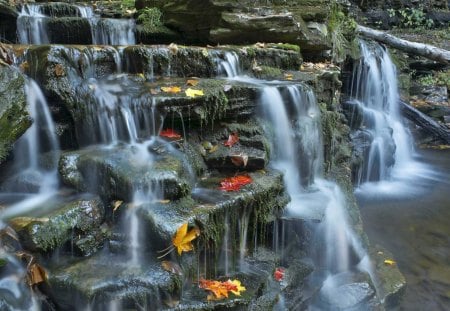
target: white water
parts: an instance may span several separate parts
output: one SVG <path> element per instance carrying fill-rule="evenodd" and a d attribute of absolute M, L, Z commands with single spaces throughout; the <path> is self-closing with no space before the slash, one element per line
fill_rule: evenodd
<path fill-rule="evenodd" d="M 354 70 L 353 76 L 351 98 L 363 109 L 363 126 L 373 139 L 368 155 L 360 169 L 357 182 L 360 186 L 359 191 L 376 193 L 381 192 L 385 193 L 394 192 L 401 194 L 405 189 L 401 186 L 409 179 L 429 175 L 429 170 L 414 159 L 415 155 L 412 138 L 401 117 L 399 109 L 399 95 L 397 83 L 396 69 L 387 51 L 379 45 L 371 46 L 361 41 L 361 48 L 362 58 Z"/>
<path fill-rule="evenodd" d="M 135 22 L 131 19 L 117 19 L 101 18 L 94 14 L 92 7 L 77 5 L 73 5 L 78 11 L 78 16 L 87 19 L 90 25 L 91 29 L 92 44 L 101 45 L 131 45 L 136 43 L 135 36 Z M 57 17 L 50 16 L 43 13 L 41 4 L 24 4 L 17 20 L 18 35 L 20 44 L 39 44 L 58 43 L 53 41 L 48 34 L 47 23 L 48 19 Z"/>
<path fill-rule="evenodd" d="M 33 120 L 33 124 L 19 140 L 14 151 L 14 159 L 13 170 L 15 173 L 2 184 L 2 191 L 12 193 L 19 193 L 23 195 L 25 199 L 16 202 L 0 212 L 0 218 L 9 218 L 32 210 L 47 201 L 56 194 L 58 186 L 57 171 L 57 163 L 59 156 L 59 145 L 54 124 L 45 98 L 39 86 L 32 80 L 27 80 L 26 87 L 27 101 L 29 113 Z"/>

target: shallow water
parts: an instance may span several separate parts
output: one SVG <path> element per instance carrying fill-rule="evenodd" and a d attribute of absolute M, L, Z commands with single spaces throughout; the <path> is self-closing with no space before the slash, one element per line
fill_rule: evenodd
<path fill-rule="evenodd" d="M 450 151 L 433 151 L 427 150 L 420 152 L 420 163 L 430 163 L 430 167 L 424 167 L 416 174 L 411 174 L 408 180 L 403 183 L 396 196 L 396 184 L 385 185 L 389 191 L 376 194 L 367 192 L 362 189 L 356 192 L 360 206 L 366 232 L 372 244 L 380 244 L 392 253 L 401 271 L 405 275 L 408 286 L 400 306 L 394 310 L 450 310 Z"/>

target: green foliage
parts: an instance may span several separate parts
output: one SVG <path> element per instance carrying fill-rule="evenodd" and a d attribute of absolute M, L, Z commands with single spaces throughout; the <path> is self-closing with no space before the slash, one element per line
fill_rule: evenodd
<path fill-rule="evenodd" d="M 392 18 L 398 16 L 400 24 L 399 27 L 403 28 L 422 29 L 429 29 L 433 27 L 434 23 L 432 19 L 426 18 L 423 8 L 408 8 L 404 9 L 396 10 L 390 9 L 388 10 L 389 16 Z"/>
<path fill-rule="evenodd" d="M 121 9 L 124 10 L 133 10 L 135 7 L 135 0 L 121 0 Z"/>
<path fill-rule="evenodd" d="M 331 42 L 332 42 L 332 61 L 336 63 L 343 61 L 348 51 L 352 47 L 352 43 L 355 38 L 355 31 L 357 24 L 355 20 L 344 13 L 340 5 L 334 1 L 331 4 L 330 13 L 327 26 Z"/>
<path fill-rule="evenodd" d="M 417 80 L 419 84 L 426 86 L 437 85 L 442 86 L 446 86 L 449 90 L 450 88 L 450 70 L 445 70 L 447 71 L 438 71 L 433 74 L 426 75 L 421 77 Z"/>
<path fill-rule="evenodd" d="M 137 19 L 137 22 L 143 26 L 144 30 L 149 31 L 153 31 L 162 26 L 163 25 L 162 20 L 162 13 L 158 8 L 152 7 L 148 7 L 142 10 L 141 10 Z"/>

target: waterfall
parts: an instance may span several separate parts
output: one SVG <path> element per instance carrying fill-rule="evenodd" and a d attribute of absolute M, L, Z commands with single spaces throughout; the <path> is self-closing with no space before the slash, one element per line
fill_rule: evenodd
<path fill-rule="evenodd" d="M 131 19 L 118 19 L 102 18 L 94 14 L 92 7 L 80 5 L 71 5 L 69 11 L 64 13 L 68 17 L 77 17 L 86 19 L 89 23 L 91 30 L 91 40 L 92 44 L 101 45 L 130 45 L 135 44 L 135 22 Z M 49 19 L 56 19 L 61 18 L 50 9 L 44 10 L 44 4 L 24 4 L 18 17 L 17 22 L 18 36 L 20 44 L 37 44 L 60 43 L 55 41 L 49 35 L 48 23 Z"/>
<path fill-rule="evenodd" d="M 240 68 L 239 59 L 238 55 L 234 52 L 225 52 L 224 57 L 223 59 L 218 57 L 217 56 L 216 62 L 218 66 L 218 70 L 219 74 L 224 74 L 229 78 L 231 78 L 236 77 L 242 73 Z"/>
<path fill-rule="evenodd" d="M 19 140 L 14 150 L 14 157 L 13 172 L 11 177 L 7 178 L 1 187 L 3 191 L 8 191 L 11 193 L 21 193 L 25 199 L 15 203 L 0 213 L 1 218 L 14 216 L 28 211 L 38 206 L 43 203 L 56 194 L 58 185 L 57 172 L 57 163 L 59 156 L 59 143 L 56 135 L 56 131 L 47 102 L 41 90 L 35 81 L 27 80 L 26 87 L 27 101 L 29 113 L 33 120 L 33 124 Z"/>
<path fill-rule="evenodd" d="M 397 84 L 396 69 L 387 51 L 379 45 L 373 46 L 361 41 L 361 51 L 362 57 L 354 68 L 351 90 L 351 104 L 357 106 L 362 112 L 361 134 L 368 138 L 370 145 L 365 153 L 362 165 L 360 166 L 356 183 L 360 185 L 367 182 L 375 182 L 388 180 L 395 178 L 396 174 L 404 172 L 414 163 L 412 155 L 414 154 L 411 136 L 402 121 L 399 109 L 399 96 Z"/>

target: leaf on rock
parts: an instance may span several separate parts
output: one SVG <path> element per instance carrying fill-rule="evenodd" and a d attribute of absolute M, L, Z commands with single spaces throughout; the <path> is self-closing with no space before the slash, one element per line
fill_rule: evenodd
<path fill-rule="evenodd" d="M 216 152 L 218 150 L 219 146 L 220 145 L 213 145 L 209 150 L 209 152 L 210 154 Z"/>
<path fill-rule="evenodd" d="M 178 50 L 178 48 L 177 44 L 173 43 L 171 43 L 168 47 L 168 48 L 170 51 L 171 52 L 174 54 L 176 54 Z"/>
<path fill-rule="evenodd" d="M 115 200 L 114 202 L 113 200 L 113 212 L 114 212 L 120 207 L 123 202 L 124 201 L 119 200 Z"/>
<path fill-rule="evenodd" d="M 395 265 L 396 263 L 394 260 L 390 259 L 386 259 L 385 261 L 384 259 L 384 264 L 389 265 Z"/>
<path fill-rule="evenodd" d="M 196 227 L 195 227 L 189 231 L 187 231 L 188 227 L 188 223 L 185 223 L 178 229 L 175 235 L 172 240 L 172 242 L 173 246 L 177 248 L 177 251 L 180 256 L 184 250 L 184 252 L 187 252 L 193 250 L 192 240 L 193 241 L 200 234 L 200 230 Z"/>
<path fill-rule="evenodd" d="M 191 98 L 195 98 L 197 96 L 203 96 L 204 94 L 203 90 L 191 89 L 193 88 L 188 88 L 185 92 L 186 96 L 187 96 Z"/>
<path fill-rule="evenodd" d="M 287 80 L 293 80 L 293 74 L 287 73 L 285 75 L 284 73 L 284 78 Z"/>
<path fill-rule="evenodd" d="M 176 94 L 181 92 L 181 88 L 177 86 L 172 86 L 168 87 L 161 87 L 161 90 L 166 93 Z"/>
<path fill-rule="evenodd" d="M 207 49 L 205 48 L 202 49 L 202 54 L 204 57 L 208 57 L 209 55 L 209 53 Z"/>
<path fill-rule="evenodd" d="M 143 79 L 145 79 L 145 77 L 144 73 L 139 73 L 138 76 L 139 77 Z"/>
<path fill-rule="evenodd" d="M 151 88 L 150 91 L 151 96 L 152 95 L 156 95 L 160 93 L 160 91 L 154 88 Z"/>
<path fill-rule="evenodd" d="M 199 80 L 192 79 L 188 79 L 186 83 L 188 86 L 193 86 L 195 87 L 199 82 Z"/>
<path fill-rule="evenodd" d="M 43 267 L 36 263 L 32 263 L 28 268 L 27 275 L 27 279 L 29 286 L 32 286 L 46 281 L 47 279 L 47 273 Z"/>
<path fill-rule="evenodd" d="M 237 176 L 226 178 L 221 181 L 219 189 L 222 190 L 229 192 L 232 191 L 238 191 L 243 186 L 252 183 L 253 181 L 251 177 L 247 175 L 237 175 Z"/>
<path fill-rule="evenodd" d="M 285 270 L 284 268 L 279 267 L 275 269 L 274 275 L 274 279 L 279 282 L 284 278 Z"/>
<path fill-rule="evenodd" d="M 225 146 L 231 147 L 239 141 L 239 137 L 237 132 L 232 132 L 229 136 L 227 141 L 225 142 L 224 143 Z"/>
<path fill-rule="evenodd" d="M 231 161 L 235 166 L 239 167 L 244 166 L 242 167 L 246 167 L 248 162 L 248 155 L 241 153 L 240 154 L 232 155 L 230 155 Z"/>
<path fill-rule="evenodd" d="M 177 275 L 183 275 L 183 272 L 181 267 L 176 263 L 171 261 L 166 261 L 166 260 L 161 262 L 161 265 L 164 270 Z"/>
<path fill-rule="evenodd" d="M 240 296 L 241 292 L 244 292 L 246 289 L 241 283 L 239 280 L 235 279 L 236 280 L 229 280 L 226 282 L 225 283 L 227 284 L 228 288 L 234 295 L 239 296 Z"/>
<path fill-rule="evenodd" d="M 220 300 L 228 297 L 230 292 L 239 297 L 241 293 L 247 289 L 240 284 L 242 283 L 238 280 L 228 280 L 223 282 L 215 280 L 211 280 L 199 279 L 199 287 L 206 290 L 212 293 L 207 296 L 207 300 Z"/>
<path fill-rule="evenodd" d="M 59 77 L 63 76 L 65 75 L 65 71 L 63 66 L 60 64 L 56 64 L 54 70 L 56 76 Z"/>
<path fill-rule="evenodd" d="M 22 62 L 19 66 L 19 69 L 23 72 L 27 71 L 29 68 L 29 63 L 26 61 Z"/>
<path fill-rule="evenodd" d="M 181 135 L 172 129 L 166 129 L 161 131 L 159 135 L 159 136 L 168 138 L 172 138 L 177 139 L 181 138 Z"/>

